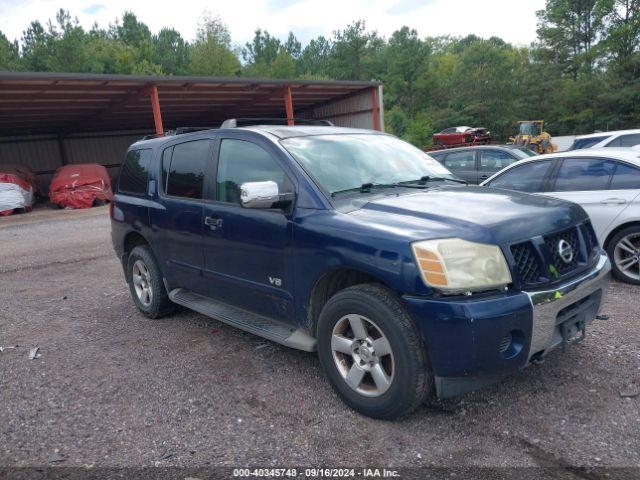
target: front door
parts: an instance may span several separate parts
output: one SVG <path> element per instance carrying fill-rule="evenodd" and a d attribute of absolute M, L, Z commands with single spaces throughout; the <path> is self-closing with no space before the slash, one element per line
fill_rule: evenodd
<path fill-rule="evenodd" d="M 598 237 L 600 241 L 604 240 L 603 235 L 611 223 L 626 207 L 633 199 L 633 191 L 623 191 L 610 190 L 612 176 L 616 168 L 617 162 L 609 159 L 599 158 L 565 158 L 557 171 L 554 184 L 549 195 L 580 204 L 588 214 Z"/>
<path fill-rule="evenodd" d="M 154 246 L 156 253 L 163 264 L 163 270 L 172 289 L 180 287 L 198 292 L 202 292 L 202 272 L 204 263 L 203 252 L 203 221 L 204 211 L 203 194 L 205 170 L 211 159 L 213 141 L 209 139 L 201 139 L 169 146 L 162 153 L 162 170 L 158 195 L 160 208 L 151 209 L 151 220 L 152 228 L 155 233 Z"/>
<path fill-rule="evenodd" d="M 219 143 L 216 180 L 212 190 L 213 198 L 205 202 L 205 225 L 204 246 L 205 268 L 204 274 L 210 295 L 230 304 L 261 314 L 285 321 L 292 321 L 293 316 L 291 239 L 292 235 L 291 211 L 279 209 L 251 209 L 242 207 L 240 201 L 240 187 L 243 183 L 270 180 L 277 183 L 280 193 L 293 193 L 293 185 L 273 154 L 267 150 L 268 146 L 236 138 L 222 138 Z"/>

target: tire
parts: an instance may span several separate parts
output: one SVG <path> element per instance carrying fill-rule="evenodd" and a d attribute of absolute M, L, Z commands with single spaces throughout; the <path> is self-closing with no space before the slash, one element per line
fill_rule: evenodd
<path fill-rule="evenodd" d="M 363 415 L 384 420 L 394 419 L 408 415 L 424 402 L 434 390 L 433 377 L 429 368 L 425 346 L 406 308 L 392 291 L 384 287 L 372 284 L 364 284 L 347 288 L 332 296 L 322 310 L 318 323 L 317 336 L 320 363 L 333 388 L 346 404 Z M 357 342 L 352 338 L 365 338 L 364 334 L 354 335 L 351 322 L 366 326 L 366 339 Z M 376 346 L 382 346 L 381 339 L 387 339 L 387 344 L 376 353 Z M 390 350 L 390 354 L 376 355 L 381 350 Z M 351 377 L 353 388 L 346 380 Z M 386 376 L 381 376 L 381 368 Z M 343 353 L 350 350 L 351 354 Z"/>
<path fill-rule="evenodd" d="M 151 249 L 145 245 L 134 247 L 127 260 L 126 279 L 130 289 L 131 295 L 136 306 L 144 315 L 150 318 L 156 319 L 166 315 L 172 312 L 174 308 L 174 304 L 170 301 L 166 291 L 161 273 Z"/>
<path fill-rule="evenodd" d="M 623 229 L 611 238 L 606 247 L 607 253 L 611 261 L 613 275 L 620 281 L 631 284 L 640 285 L 640 225 L 635 225 Z"/>

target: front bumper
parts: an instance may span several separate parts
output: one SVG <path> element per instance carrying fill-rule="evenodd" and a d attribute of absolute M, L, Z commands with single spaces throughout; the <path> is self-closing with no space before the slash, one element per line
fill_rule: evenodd
<path fill-rule="evenodd" d="M 591 322 L 599 312 L 604 296 L 604 288 L 609 281 L 611 266 L 609 259 L 603 251 L 594 268 L 585 274 L 566 283 L 554 289 L 530 292 L 526 292 L 533 308 L 533 315 L 531 343 L 529 351 L 529 357 L 545 355 L 551 350 L 562 343 L 562 336 L 560 332 L 560 325 L 574 318 L 578 321 Z"/>
<path fill-rule="evenodd" d="M 587 272 L 551 289 L 527 292 L 506 292 L 497 296 L 449 299 L 445 297 L 437 299 L 407 296 L 403 297 L 424 337 L 431 366 L 435 377 L 437 393 L 439 397 L 450 397 L 486 386 L 527 365 L 533 357 L 541 357 L 562 343 L 561 325 L 577 323 L 585 325 L 593 320 L 600 310 L 604 297 L 604 290 L 609 278 L 611 267 L 606 254 L 602 252 L 595 266 Z"/>

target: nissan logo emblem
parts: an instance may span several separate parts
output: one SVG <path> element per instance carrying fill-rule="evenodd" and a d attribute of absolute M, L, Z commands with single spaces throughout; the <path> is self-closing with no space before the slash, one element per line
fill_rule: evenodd
<path fill-rule="evenodd" d="M 558 253 L 563 262 L 567 264 L 571 263 L 574 257 L 573 249 L 569 243 L 566 240 L 562 239 L 558 242 L 557 249 Z"/>

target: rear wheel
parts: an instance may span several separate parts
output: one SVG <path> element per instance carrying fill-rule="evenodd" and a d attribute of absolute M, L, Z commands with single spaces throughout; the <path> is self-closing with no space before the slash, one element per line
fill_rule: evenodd
<path fill-rule="evenodd" d="M 624 282 L 640 285 L 640 226 L 632 226 L 622 230 L 615 235 L 608 244 L 607 248 L 607 252 L 612 262 L 612 269 L 615 277 Z"/>
<path fill-rule="evenodd" d="M 413 322 L 405 308 L 393 292 L 381 286 L 366 284 L 348 288 L 334 295 L 327 303 L 321 313 L 318 325 L 318 348 L 321 365 L 336 392 L 350 406 L 364 415 L 382 419 L 393 419 L 409 414 L 423 402 L 433 389 L 433 381 L 428 366 L 424 344 Z"/>
<path fill-rule="evenodd" d="M 128 258 L 126 275 L 132 297 L 138 309 L 145 315 L 151 318 L 159 318 L 173 311 L 173 303 L 169 300 L 159 268 L 155 259 L 149 247 L 145 245 L 134 247 Z"/>

